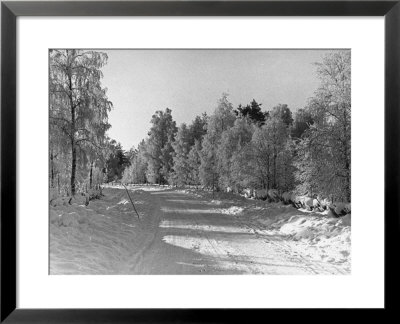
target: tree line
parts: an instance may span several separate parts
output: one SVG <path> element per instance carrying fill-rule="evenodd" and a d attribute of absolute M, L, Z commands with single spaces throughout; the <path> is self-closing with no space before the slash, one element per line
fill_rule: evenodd
<path fill-rule="evenodd" d="M 319 196 L 351 202 L 351 60 L 349 51 L 332 52 L 316 65 L 316 72 L 321 83 L 306 106 L 293 112 L 285 103 L 263 111 L 263 105 L 253 99 L 250 103 L 234 107 L 225 93 L 219 100 L 213 113 L 196 116 L 192 122 L 177 126 L 170 108 L 156 111 L 151 119 L 151 127 L 146 138 L 128 152 L 124 151 L 120 145 L 106 136 L 109 127 L 107 115 L 112 106 L 106 95 L 106 89 L 100 86 L 101 68 L 106 62 L 106 55 L 101 53 L 68 50 L 51 52 L 50 87 L 50 160 L 51 166 L 50 185 L 60 180 L 72 195 L 76 191 L 75 184 L 80 183 L 90 187 L 94 184 L 118 180 L 127 183 L 169 184 L 175 186 L 194 186 L 216 191 L 225 190 L 239 192 L 250 189 L 275 189 L 281 193 L 292 191 L 302 195 Z"/>
<path fill-rule="evenodd" d="M 171 110 L 158 111 L 152 116 L 150 132 L 137 148 L 132 150 L 131 165 L 124 169 L 122 181 L 128 183 L 154 183 L 180 186 L 191 185 L 216 190 L 229 190 L 240 192 L 247 188 L 260 189 L 276 189 L 281 192 L 295 191 L 300 194 L 312 196 L 318 195 L 350 202 L 351 198 L 351 145 L 350 141 L 351 127 L 351 79 L 350 52 L 344 51 L 330 54 L 324 57 L 323 61 L 316 65 L 316 72 L 320 79 L 320 85 L 306 106 L 293 113 L 287 105 L 280 104 L 267 111 L 262 111 L 262 105 L 253 99 L 249 104 L 235 108 L 229 101 L 226 93 L 221 97 L 213 114 L 197 116 L 189 125 L 184 123 L 178 127 L 173 119 Z"/>

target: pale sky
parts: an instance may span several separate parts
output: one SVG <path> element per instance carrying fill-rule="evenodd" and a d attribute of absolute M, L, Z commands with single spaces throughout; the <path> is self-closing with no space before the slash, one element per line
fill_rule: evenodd
<path fill-rule="evenodd" d="M 172 115 L 178 126 L 183 122 L 190 123 L 196 116 L 206 112 L 211 115 L 217 105 L 217 101 L 225 91 L 229 94 L 229 100 L 235 108 L 240 104 L 246 105 L 254 99 L 262 105 L 262 110 L 269 110 L 277 104 L 287 104 L 292 112 L 305 106 L 308 98 L 312 96 L 319 84 L 316 74 L 315 62 L 321 62 L 322 58 L 330 50 L 102 50 L 108 54 L 108 64 L 102 69 L 104 74 L 102 85 L 108 89 L 108 97 L 115 107 L 109 114 L 109 121 L 112 126 L 109 132 L 109 136 L 122 144 L 124 149 L 128 150 L 146 137 L 149 130 L 151 117 L 156 110 L 165 110 L 168 106 L 172 111 Z"/>

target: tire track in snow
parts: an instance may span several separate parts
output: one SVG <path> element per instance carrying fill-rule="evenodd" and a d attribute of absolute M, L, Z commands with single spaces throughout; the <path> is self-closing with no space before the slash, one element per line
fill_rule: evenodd
<path fill-rule="evenodd" d="M 231 252 L 224 250 L 221 249 L 217 247 L 218 245 L 217 241 L 214 239 L 210 239 L 208 235 L 205 233 L 204 232 L 204 236 L 207 240 L 210 245 L 214 250 L 216 253 L 216 255 L 224 255 L 226 256 L 232 261 L 236 264 L 239 264 L 240 262 L 236 256 L 231 254 Z M 250 273 L 255 274 L 256 274 L 256 271 L 248 265 L 244 264 L 244 265 Z M 196 220 L 194 220 L 197 226 L 199 226 L 199 225 Z M 199 215 L 201 218 L 200 214 Z"/>

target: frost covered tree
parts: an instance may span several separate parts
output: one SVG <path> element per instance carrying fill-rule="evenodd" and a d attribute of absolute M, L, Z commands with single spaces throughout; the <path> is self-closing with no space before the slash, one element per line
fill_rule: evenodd
<path fill-rule="evenodd" d="M 101 69 L 107 62 L 107 55 L 101 52 L 70 49 L 72 50 L 50 50 L 50 78 L 49 82 L 50 96 L 50 126 L 54 135 L 54 129 L 58 128 L 58 134 L 62 133 L 69 146 L 70 163 L 65 163 L 70 170 L 70 193 L 74 196 L 76 191 L 77 157 L 83 153 L 99 149 L 104 145 L 105 134 L 109 127 L 108 120 L 108 114 L 112 107 L 112 103 L 108 99 L 106 93 L 107 89 L 102 87 L 101 82 L 102 74 Z"/>
<path fill-rule="evenodd" d="M 147 170 L 146 144 L 147 143 L 143 139 L 136 150 L 134 147 L 130 150 L 130 166 L 126 168 L 123 173 L 122 182 L 125 183 L 143 184 L 147 182 L 146 172 Z"/>
<path fill-rule="evenodd" d="M 49 133 L 49 169 L 49 182 L 51 197 L 53 198 L 59 195 L 68 195 L 70 191 L 70 173 L 71 155 L 69 139 L 61 129 L 56 125 L 50 122 Z"/>
<path fill-rule="evenodd" d="M 280 189 L 278 185 L 282 182 L 279 178 L 282 173 L 278 171 L 282 168 L 280 164 L 284 162 L 287 163 L 285 154 L 285 160 L 282 153 L 287 144 L 289 129 L 280 117 L 279 115 L 274 115 L 273 112 L 271 117 L 267 119 L 266 124 L 259 128 L 256 128 L 251 140 L 253 155 L 252 155 L 254 174 L 257 180 L 258 185 L 256 186 L 266 189 Z M 277 159 L 281 156 L 281 159 Z"/>
<path fill-rule="evenodd" d="M 277 170 L 277 188 L 283 192 L 287 192 L 293 190 L 295 185 L 295 176 L 294 176 L 296 169 L 294 165 L 294 161 L 295 143 L 288 137 L 284 145 L 278 155 Z"/>
<path fill-rule="evenodd" d="M 282 121 L 286 126 L 287 127 L 291 126 L 293 123 L 292 113 L 287 104 L 280 104 L 276 106 L 273 109 L 270 113 L 271 117 L 280 118 Z"/>
<path fill-rule="evenodd" d="M 188 128 L 189 134 L 189 145 L 192 146 L 195 144 L 195 140 L 200 142 L 207 131 L 207 127 L 208 117 L 206 113 L 204 113 L 200 116 L 196 116 L 195 118 L 189 126 Z"/>
<path fill-rule="evenodd" d="M 260 128 L 256 128 L 253 134 L 251 143 L 253 151 L 252 157 L 253 157 L 252 161 L 256 186 L 257 187 L 265 189 L 270 189 L 271 183 L 271 171 L 272 149 L 271 141 L 268 127 L 264 125 Z"/>
<path fill-rule="evenodd" d="M 292 120 L 290 109 L 285 105 L 277 105 L 271 112 L 271 117 L 267 121 L 265 126 L 267 130 L 268 135 L 272 151 L 272 189 L 278 189 L 278 157 L 283 151 L 285 146 L 288 139 L 289 131 L 289 126 L 291 125 L 293 118 Z"/>
<path fill-rule="evenodd" d="M 298 171 L 296 175 L 302 189 L 350 202 L 351 198 L 351 73 L 351 60 L 350 51 L 342 51 L 329 54 L 325 56 L 322 63 L 317 64 L 317 72 L 321 82 L 320 88 L 316 91 L 314 97 L 309 101 L 308 109 L 312 115 L 314 122 L 305 132 L 299 145 L 298 154 Z"/>
<path fill-rule="evenodd" d="M 207 132 L 204 136 L 202 144 L 201 158 L 201 162 L 199 174 L 202 184 L 207 187 L 212 187 L 213 190 L 218 189 L 218 180 L 219 176 L 218 171 L 218 154 L 217 150 L 221 140 L 221 136 L 224 131 L 233 126 L 236 118 L 234 113 L 232 104 L 228 100 L 228 94 L 223 94 L 221 99 L 218 101 L 218 105 L 213 114 L 209 118 L 207 126 Z"/>
<path fill-rule="evenodd" d="M 190 169 L 188 161 L 188 156 L 190 149 L 190 134 L 187 126 L 184 122 L 179 128 L 173 144 L 174 153 L 173 160 L 173 167 L 174 177 L 175 183 L 181 186 L 189 183 L 190 173 Z"/>
<path fill-rule="evenodd" d="M 218 162 L 219 180 L 220 186 L 225 188 L 230 187 L 238 191 L 244 175 L 247 173 L 241 168 L 244 154 L 247 153 L 247 147 L 251 141 L 254 129 L 254 127 L 251 123 L 248 117 L 236 119 L 234 125 L 223 132 L 221 136 L 221 141 L 218 150 Z M 245 168 L 246 164 L 242 167 Z"/>
<path fill-rule="evenodd" d="M 291 129 L 291 135 L 294 140 L 299 139 L 301 138 L 304 133 L 313 123 L 313 119 L 311 113 L 306 109 L 298 109 L 296 113 L 295 114 L 293 122 L 293 126 Z"/>
<path fill-rule="evenodd" d="M 198 186 L 201 183 L 200 178 L 200 174 L 199 170 L 201 165 L 201 143 L 199 140 L 195 140 L 195 142 L 193 146 L 192 146 L 188 155 L 188 165 L 190 173 L 189 174 L 189 184 Z"/>
<path fill-rule="evenodd" d="M 172 143 L 174 142 L 175 134 L 177 130 L 176 123 L 173 119 L 171 109 L 167 108 L 165 111 L 156 111 L 151 120 L 152 126 L 148 134 L 149 136 L 147 148 L 148 166 L 147 175 L 148 173 L 148 180 L 152 183 L 156 183 L 163 184 L 167 182 L 169 175 L 172 170 L 173 162 L 173 148 Z"/>

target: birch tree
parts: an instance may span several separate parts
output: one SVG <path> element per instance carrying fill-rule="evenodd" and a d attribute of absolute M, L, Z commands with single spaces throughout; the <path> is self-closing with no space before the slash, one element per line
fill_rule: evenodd
<path fill-rule="evenodd" d="M 228 100 L 228 94 L 223 94 L 221 99 L 218 102 L 217 108 L 215 109 L 214 114 L 210 116 L 207 126 L 207 132 L 203 139 L 202 145 L 200 170 L 199 173 L 202 184 L 208 187 L 212 187 L 213 191 L 218 188 L 218 180 L 219 176 L 218 171 L 218 167 L 217 150 L 221 140 L 222 133 L 229 128 L 232 127 L 236 118 L 234 113 L 232 104 Z"/>
<path fill-rule="evenodd" d="M 72 49 L 70 50 L 50 50 L 50 121 L 51 127 L 56 127 L 61 131 L 69 144 L 71 156 L 70 185 L 71 194 L 75 196 L 76 188 L 76 179 L 77 157 L 78 150 L 85 151 L 85 146 L 100 149 L 103 143 L 105 133 L 110 126 L 108 123 L 108 114 L 112 107 L 112 103 L 108 99 L 106 93 L 107 89 L 102 87 L 101 82 L 102 75 L 101 68 L 107 63 L 107 55 L 101 52 L 77 50 Z"/>
<path fill-rule="evenodd" d="M 350 202 L 351 198 L 351 60 L 350 51 L 340 51 L 326 55 L 321 63 L 317 64 L 317 71 L 321 84 L 314 96 L 309 102 L 308 109 L 311 113 L 314 122 L 304 134 L 298 150 L 299 156 L 297 177 L 299 181 L 306 189 L 316 191 L 328 196 L 333 196 Z"/>
<path fill-rule="evenodd" d="M 149 136 L 147 149 L 148 163 L 148 176 L 150 182 L 155 183 L 163 184 L 167 182 L 169 175 L 172 170 L 173 162 L 173 149 L 172 144 L 174 141 L 175 135 L 177 131 L 176 122 L 172 119 L 172 110 L 168 108 L 164 111 L 156 111 L 151 120 L 152 126 L 149 132 Z"/>
<path fill-rule="evenodd" d="M 188 155 L 190 151 L 190 136 L 189 129 L 184 122 L 179 128 L 173 146 L 174 150 L 173 165 L 175 180 L 177 184 L 181 186 L 189 183 L 190 173 L 190 169 L 188 161 Z"/>

